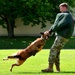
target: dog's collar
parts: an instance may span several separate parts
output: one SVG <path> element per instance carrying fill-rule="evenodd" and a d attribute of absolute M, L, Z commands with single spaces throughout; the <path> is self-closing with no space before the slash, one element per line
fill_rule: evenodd
<path fill-rule="evenodd" d="M 46 39 L 44 38 L 41 39 L 43 40 L 41 41 L 46 42 Z"/>

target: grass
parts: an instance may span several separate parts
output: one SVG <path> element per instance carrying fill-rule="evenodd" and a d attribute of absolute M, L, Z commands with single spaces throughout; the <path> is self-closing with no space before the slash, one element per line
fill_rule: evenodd
<path fill-rule="evenodd" d="M 61 59 L 60 57 L 61 61 L 60 60 L 61 64 L 61 72 L 60 73 L 56 73 L 55 65 L 54 68 L 54 73 L 42 73 L 41 70 L 45 68 L 47 68 L 48 64 L 48 59 L 47 61 L 49 53 L 49 49 L 44 49 L 38 53 L 37 52 L 36 56 L 33 57 L 33 56 L 28 59 L 27 60 L 24 64 L 18 67 L 14 67 L 13 70 L 13 72 L 10 72 L 9 69 L 11 65 L 11 64 L 15 62 L 15 60 L 10 59 L 12 60 L 3 61 L 2 58 L 6 57 L 6 56 L 16 52 L 18 51 L 18 49 L 6 50 L 2 50 L 4 49 L 0 50 L 0 75 L 26 75 L 24 74 L 29 75 L 75 75 L 75 50 L 69 49 L 70 50 L 66 49 L 68 50 L 65 49 L 61 50 L 61 56 L 60 54 Z"/>
<path fill-rule="evenodd" d="M 12 38 L 4 37 L 0 37 L 0 49 L 23 49 L 28 46 L 31 42 L 35 40 L 37 37 L 16 37 Z M 64 48 L 65 49 L 75 49 L 75 37 L 72 37 L 69 42 L 68 42 Z M 48 39 L 44 47 L 45 49 L 49 49 L 52 45 L 54 40 L 54 37 L 50 37 L 49 41 Z"/>

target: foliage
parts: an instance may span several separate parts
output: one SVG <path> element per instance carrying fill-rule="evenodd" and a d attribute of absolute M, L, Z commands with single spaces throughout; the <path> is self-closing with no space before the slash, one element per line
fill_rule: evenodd
<path fill-rule="evenodd" d="M 10 23 L 14 23 L 12 21 L 16 19 L 18 15 L 17 16 L 18 12 L 16 9 L 18 9 L 16 7 L 16 3 L 15 5 L 16 1 L 14 0 L 9 1 L 11 0 L 0 0 L 0 14 L 1 20 L 5 21 L 6 18 Z M 7 27 L 7 26 L 6 25 L 6 27 Z"/>
<path fill-rule="evenodd" d="M 41 28 L 42 27 L 45 27 L 45 23 L 47 19 L 47 18 L 51 17 L 49 16 L 53 14 L 48 11 L 52 8 L 52 4 L 49 3 L 48 0 L 26 0 L 28 1 L 24 0 L 24 8 L 23 8 L 21 16 L 22 16 L 22 20 L 23 20 L 25 25 L 29 25 L 31 22 L 33 27 L 34 26 L 37 24 L 38 26 L 41 22 L 42 24 Z"/>

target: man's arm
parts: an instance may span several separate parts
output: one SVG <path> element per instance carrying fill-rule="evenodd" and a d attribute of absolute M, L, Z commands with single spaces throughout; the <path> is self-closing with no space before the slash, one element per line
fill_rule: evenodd
<path fill-rule="evenodd" d="M 59 16 L 59 17 L 55 23 L 53 24 L 55 25 L 52 25 L 49 31 L 52 31 L 53 32 L 61 30 L 63 27 L 63 29 L 67 27 L 67 25 L 69 22 L 69 15 L 63 15 Z"/>
<path fill-rule="evenodd" d="M 68 14 L 64 15 L 63 13 L 63 15 L 57 14 L 56 18 L 54 23 L 49 30 L 49 31 L 46 32 L 46 33 L 51 35 L 52 33 L 60 30 L 68 27 L 68 23 L 71 23 L 71 18 Z"/>

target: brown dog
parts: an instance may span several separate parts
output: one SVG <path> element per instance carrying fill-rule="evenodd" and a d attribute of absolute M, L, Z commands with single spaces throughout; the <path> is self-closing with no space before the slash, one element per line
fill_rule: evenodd
<path fill-rule="evenodd" d="M 33 56 L 42 49 L 46 41 L 49 37 L 50 36 L 45 34 L 47 33 L 41 33 L 41 37 L 36 39 L 35 41 L 31 43 L 28 47 L 18 52 L 13 55 L 9 56 L 8 57 L 3 59 L 4 60 L 12 59 L 13 57 L 13 59 L 17 58 L 17 63 L 13 64 L 12 65 L 10 69 L 11 72 L 14 66 L 19 66 L 24 63 L 24 61 L 28 58 L 33 55 Z"/>

